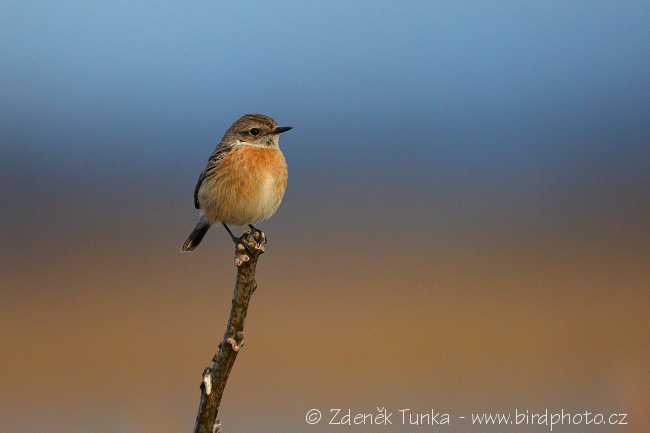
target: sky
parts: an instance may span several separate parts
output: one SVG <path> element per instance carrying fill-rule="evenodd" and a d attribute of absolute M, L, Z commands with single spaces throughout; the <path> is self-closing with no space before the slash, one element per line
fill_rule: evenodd
<path fill-rule="evenodd" d="M 478 411 L 555 410 L 630 413 L 630 425 L 594 427 L 594 431 L 637 432 L 648 428 L 650 280 L 650 49 L 649 4 L 640 1 L 544 2 L 493 1 L 419 2 L 146 2 L 23 1 L 0 4 L 0 234 L 3 241 L 0 288 L 2 363 L 0 421 L 10 431 L 111 432 L 190 431 L 198 407 L 200 375 L 222 336 L 233 286 L 232 246 L 224 230 L 212 229 L 197 252 L 181 255 L 179 248 L 199 217 L 191 199 L 196 179 L 225 130 L 244 113 L 263 113 L 292 128 L 279 142 L 290 168 L 285 200 L 274 217 L 259 225 L 270 239 L 257 271 L 258 285 L 247 321 L 247 345 L 238 358 L 224 395 L 220 419 L 232 429 L 292 431 L 331 431 L 324 421 L 311 427 L 305 420 L 307 410 L 343 407 L 364 413 L 378 408 L 449 411 L 456 417 L 448 432 L 472 429 L 457 418 Z M 414 432 L 416 426 L 396 425 L 395 431 Z M 368 431 L 369 426 L 348 426 L 350 431 Z"/>

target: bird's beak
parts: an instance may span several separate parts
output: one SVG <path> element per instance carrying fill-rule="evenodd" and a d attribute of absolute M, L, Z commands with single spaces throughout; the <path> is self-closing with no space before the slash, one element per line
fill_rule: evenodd
<path fill-rule="evenodd" d="M 293 128 L 289 126 L 285 126 L 287 127 L 276 127 L 272 132 L 271 130 L 271 134 L 279 134 L 287 131 Z"/>

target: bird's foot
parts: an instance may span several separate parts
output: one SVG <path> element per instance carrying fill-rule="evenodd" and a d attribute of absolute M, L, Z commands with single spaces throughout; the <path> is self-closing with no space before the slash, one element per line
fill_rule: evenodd
<path fill-rule="evenodd" d="M 259 238 L 256 238 L 253 232 L 247 230 L 240 238 L 237 238 L 237 245 L 235 253 L 235 265 L 239 267 L 245 263 L 257 258 L 261 254 L 265 252 L 264 244 L 258 242 Z"/>
<path fill-rule="evenodd" d="M 245 250 L 248 255 L 252 257 L 253 256 L 253 252 L 245 242 L 245 238 L 247 237 L 247 233 L 246 232 L 239 237 L 233 236 L 232 235 L 232 239 L 235 244 L 237 248 L 237 250 L 241 250 L 240 245 Z"/>
<path fill-rule="evenodd" d="M 267 242 L 267 238 L 265 234 L 260 230 L 255 227 L 251 224 L 247 225 L 251 228 L 251 232 L 256 241 L 261 245 L 266 243 Z"/>

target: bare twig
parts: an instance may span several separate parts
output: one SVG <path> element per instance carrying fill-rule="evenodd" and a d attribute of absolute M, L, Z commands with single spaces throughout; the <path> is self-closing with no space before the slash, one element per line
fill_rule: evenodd
<path fill-rule="evenodd" d="M 242 245 L 237 245 L 235 255 L 235 264 L 238 268 L 231 312 L 224 337 L 219 346 L 219 350 L 213 359 L 214 363 L 212 367 L 206 367 L 203 373 L 203 380 L 201 384 L 201 400 L 193 433 L 216 433 L 220 431 L 221 424 L 217 417 L 218 410 L 227 380 L 238 353 L 244 342 L 244 336 L 243 329 L 250 297 L 257 286 L 254 276 L 256 265 L 259 255 L 263 253 L 265 238 L 263 233 L 251 233 L 247 231 L 242 239 L 252 252 L 252 256 L 248 255 Z"/>

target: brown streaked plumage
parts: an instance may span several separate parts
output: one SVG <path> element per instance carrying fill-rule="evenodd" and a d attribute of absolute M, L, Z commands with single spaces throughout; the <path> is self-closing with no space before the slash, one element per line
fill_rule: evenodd
<path fill-rule="evenodd" d="M 292 127 L 277 127 L 277 123 L 269 117 L 259 114 L 247 114 L 236 121 L 226 132 L 199 177 L 194 194 L 195 207 L 203 212 L 195 228 L 181 248 L 182 251 L 192 251 L 197 247 L 212 224 L 221 222 L 237 244 L 241 241 L 231 233 L 227 224 L 248 225 L 254 230 L 252 223 L 267 219 L 275 213 L 283 197 L 287 181 L 287 166 L 283 155 L 279 148 L 279 135 Z"/>

